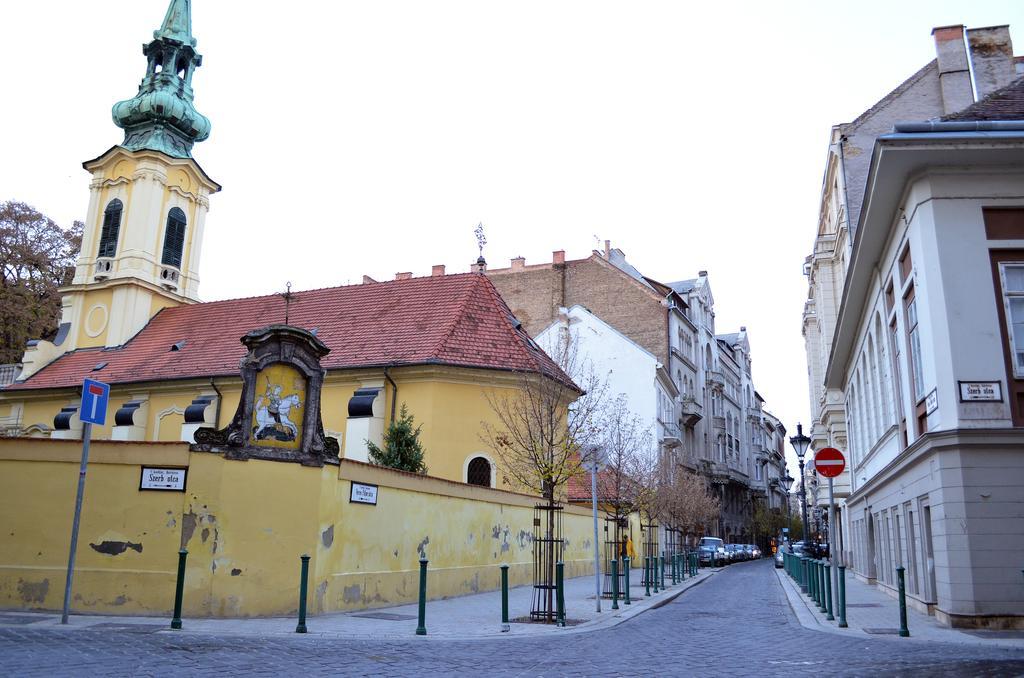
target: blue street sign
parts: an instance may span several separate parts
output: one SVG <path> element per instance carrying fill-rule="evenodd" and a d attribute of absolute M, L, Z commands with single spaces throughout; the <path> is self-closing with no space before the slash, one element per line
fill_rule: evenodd
<path fill-rule="evenodd" d="M 85 378 L 83 385 L 81 406 L 79 412 L 80 420 L 84 422 L 104 426 L 110 388 L 108 384 Z"/>

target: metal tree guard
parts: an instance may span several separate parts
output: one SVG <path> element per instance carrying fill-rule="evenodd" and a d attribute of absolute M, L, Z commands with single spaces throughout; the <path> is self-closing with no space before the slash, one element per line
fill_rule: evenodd
<path fill-rule="evenodd" d="M 604 547 L 604 583 L 603 590 L 606 596 L 611 594 L 612 586 L 611 562 L 620 560 L 625 551 L 627 521 L 625 518 L 605 517 L 604 530 L 605 534 Z M 624 574 L 623 569 L 618 568 L 618 589 L 622 592 Z"/>
<path fill-rule="evenodd" d="M 655 558 L 660 556 L 658 538 L 658 526 L 654 524 L 641 524 L 641 529 L 644 536 L 643 552 L 642 557 L 646 558 L 648 557 Z M 642 584 L 647 585 L 648 570 L 645 567 Z M 653 584 L 653 575 L 650 575 L 652 578 L 651 584 Z"/>
<path fill-rule="evenodd" d="M 555 598 L 556 580 L 556 563 L 563 559 L 564 541 L 562 537 L 562 505 L 537 504 L 534 511 L 533 559 L 534 563 L 534 588 L 531 615 L 532 620 L 554 623 L 556 614 Z"/>

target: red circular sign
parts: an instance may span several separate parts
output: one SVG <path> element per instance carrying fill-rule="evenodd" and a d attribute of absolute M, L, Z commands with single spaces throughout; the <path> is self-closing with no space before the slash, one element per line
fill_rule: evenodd
<path fill-rule="evenodd" d="M 825 477 L 833 478 L 838 476 L 845 470 L 845 459 L 843 454 L 838 449 L 829 447 L 817 451 L 814 458 L 815 469 L 817 473 Z"/>

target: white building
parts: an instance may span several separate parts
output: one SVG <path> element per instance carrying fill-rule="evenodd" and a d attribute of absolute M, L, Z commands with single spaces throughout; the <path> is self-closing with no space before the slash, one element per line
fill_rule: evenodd
<path fill-rule="evenodd" d="M 840 548 L 855 574 L 894 593 L 898 567 L 905 567 L 908 602 L 952 626 L 1024 626 L 1024 591 L 1020 571 L 1024 558 L 1024 461 L 1019 452 L 1023 442 L 1024 366 L 1015 344 L 1024 341 L 1024 302 L 1017 304 L 1017 288 L 1024 292 L 1024 81 L 996 90 L 1017 77 L 1007 28 L 994 27 L 965 32 L 961 26 L 934 30 L 938 58 L 865 114 L 877 129 L 870 154 L 858 155 L 856 171 L 843 165 L 852 135 L 843 125 L 836 128 L 830 148 L 815 252 L 808 261 L 811 290 L 804 316 L 813 411 L 812 450 L 830 444 L 846 451 L 849 471 L 844 478 Z M 956 114 L 973 101 L 971 74 L 982 101 Z M 900 117 L 925 121 L 899 124 Z"/>

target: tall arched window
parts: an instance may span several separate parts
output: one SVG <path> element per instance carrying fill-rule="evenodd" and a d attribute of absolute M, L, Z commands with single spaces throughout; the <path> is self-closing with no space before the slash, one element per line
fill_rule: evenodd
<path fill-rule="evenodd" d="M 166 225 L 162 257 L 162 264 L 180 268 L 183 252 L 186 222 L 186 216 L 181 209 L 174 207 L 169 211 Z"/>
<path fill-rule="evenodd" d="M 479 456 L 470 460 L 467 469 L 467 483 L 487 487 L 491 487 L 492 473 L 492 468 L 490 463 L 485 457 Z"/>
<path fill-rule="evenodd" d="M 109 202 L 104 211 L 104 216 L 101 231 L 97 257 L 114 257 L 116 253 L 120 222 L 123 209 L 123 205 L 121 201 L 115 198 Z"/>

